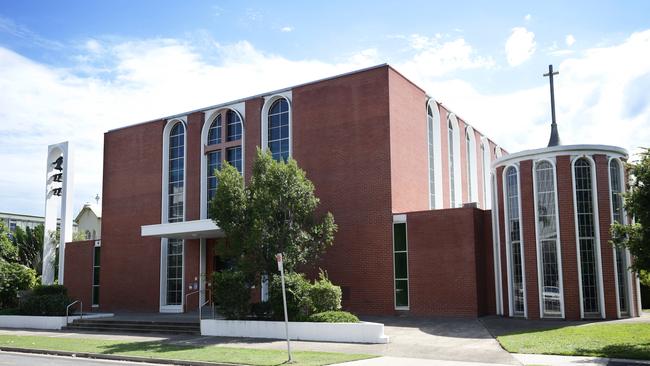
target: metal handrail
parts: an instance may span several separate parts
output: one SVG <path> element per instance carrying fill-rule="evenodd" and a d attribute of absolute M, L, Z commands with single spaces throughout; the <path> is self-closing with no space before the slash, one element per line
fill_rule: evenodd
<path fill-rule="evenodd" d="M 185 297 L 185 301 L 183 305 L 185 313 L 186 309 L 188 301 L 188 297 L 191 295 L 198 293 L 199 293 L 203 290 L 197 290 L 186 294 Z"/>
<path fill-rule="evenodd" d="M 69 320 L 68 319 L 69 315 L 69 311 L 70 307 L 77 303 L 80 303 L 80 309 L 81 313 L 80 315 L 80 319 L 83 319 L 83 302 L 80 300 L 75 300 L 75 301 L 71 303 L 66 306 L 66 325 L 69 324 Z"/>
<path fill-rule="evenodd" d="M 212 289 L 208 288 L 207 289 L 197 290 L 186 294 L 185 298 L 185 302 L 183 305 L 185 309 L 187 306 L 189 296 L 192 295 L 199 293 L 204 293 L 208 294 L 208 292 Z M 207 300 L 202 304 L 199 304 L 198 308 L 199 316 L 199 321 L 201 320 L 202 312 L 202 307 L 207 304 L 211 301 L 211 297 L 209 295 Z M 214 314 L 214 309 L 213 312 Z"/>

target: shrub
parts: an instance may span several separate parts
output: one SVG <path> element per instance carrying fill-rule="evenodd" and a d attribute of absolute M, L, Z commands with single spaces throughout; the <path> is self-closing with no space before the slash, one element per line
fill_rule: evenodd
<path fill-rule="evenodd" d="M 32 291 L 34 295 L 40 296 L 41 295 L 67 295 L 67 289 L 62 285 L 55 284 L 51 285 L 38 285 L 34 287 Z"/>
<path fill-rule="evenodd" d="M 0 308 L 16 307 L 18 303 L 18 295 L 19 291 L 27 290 L 34 286 L 36 281 L 36 274 L 34 270 L 17 263 L 10 263 L 0 259 Z"/>
<path fill-rule="evenodd" d="M 320 313 L 330 311 L 336 311 L 341 309 L 341 304 L 342 292 L 340 287 L 333 284 L 327 277 L 326 273 L 321 270 L 319 277 L 309 289 L 309 295 L 312 306 L 311 311 L 314 313 Z"/>
<path fill-rule="evenodd" d="M 212 287 L 214 291 L 213 300 L 219 313 L 229 319 L 241 319 L 246 317 L 249 312 L 251 292 L 249 284 L 244 273 L 236 270 L 225 270 L 220 272 L 215 272 L 213 275 Z"/>
<path fill-rule="evenodd" d="M 20 314 L 25 315 L 48 316 L 62 316 L 66 315 L 66 308 L 73 300 L 66 295 L 58 294 L 36 295 L 32 293 L 32 294 L 26 297 L 21 303 L 19 309 Z"/>
<path fill-rule="evenodd" d="M 297 321 L 305 320 L 308 316 L 312 307 L 309 295 L 309 291 L 311 286 L 309 282 L 302 274 L 291 272 L 285 274 L 285 283 L 287 306 L 288 320 Z M 283 301 L 282 296 L 281 277 L 275 274 L 272 279 L 269 288 L 269 298 L 273 312 L 274 319 L 284 319 Z"/>
<path fill-rule="evenodd" d="M 358 317 L 348 312 L 342 311 L 327 311 L 310 315 L 308 319 L 311 322 L 319 322 L 336 323 L 340 322 L 345 323 L 355 323 L 359 322 Z"/>
<path fill-rule="evenodd" d="M 254 317 L 258 319 L 270 319 L 272 314 L 272 312 L 271 303 L 267 301 L 268 302 L 263 302 L 255 303 L 251 305 L 251 312 Z"/>

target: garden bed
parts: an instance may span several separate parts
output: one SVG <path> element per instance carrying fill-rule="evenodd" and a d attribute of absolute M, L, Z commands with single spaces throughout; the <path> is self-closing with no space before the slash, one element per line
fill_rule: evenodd
<path fill-rule="evenodd" d="M 360 343 L 389 343 L 389 337 L 384 334 L 384 325 L 380 323 L 363 322 L 355 323 L 329 323 L 307 322 L 289 322 L 289 335 L 292 340 L 318 341 Z M 285 323 L 281 321 L 224 320 L 203 319 L 201 323 L 201 335 L 210 336 L 237 337 L 257 338 L 286 339 Z"/>
<path fill-rule="evenodd" d="M 41 316 L 19 315 L 0 315 L 0 328 L 13 328 L 36 329 L 59 330 L 66 326 L 66 316 Z M 108 317 L 112 317 L 114 314 L 106 313 L 99 313 L 95 314 L 84 314 L 83 317 L 87 319 Z M 70 315 L 67 319 L 71 322 L 82 317 L 78 315 Z"/>

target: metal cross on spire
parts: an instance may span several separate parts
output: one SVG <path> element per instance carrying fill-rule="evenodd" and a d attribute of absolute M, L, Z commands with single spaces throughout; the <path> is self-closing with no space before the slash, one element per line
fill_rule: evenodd
<path fill-rule="evenodd" d="M 545 77 L 549 76 L 550 85 L 551 107 L 552 118 L 551 131 L 551 135 L 549 140 L 548 147 L 557 146 L 561 144 L 557 127 L 555 113 L 554 87 L 553 80 L 553 76 L 560 73 L 557 71 L 553 72 L 553 66 L 549 64 L 549 72 L 542 75 Z"/>

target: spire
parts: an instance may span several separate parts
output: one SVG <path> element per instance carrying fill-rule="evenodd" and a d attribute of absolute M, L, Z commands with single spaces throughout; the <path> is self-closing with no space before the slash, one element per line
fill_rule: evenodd
<path fill-rule="evenodd" d="M 561 145 L 561 143 L 555 117 L 555 108 L 554 91 L 553 76 L 560 73 L 557 71 L 553 72 L 553 66 L 549 64 L 549 72 L 543 75 L 544 77 L 548 76 L 550 83 L 551 107 L 552 116 L 551 133 L 548 145 L 548 147 L 556 146 Z"/>

